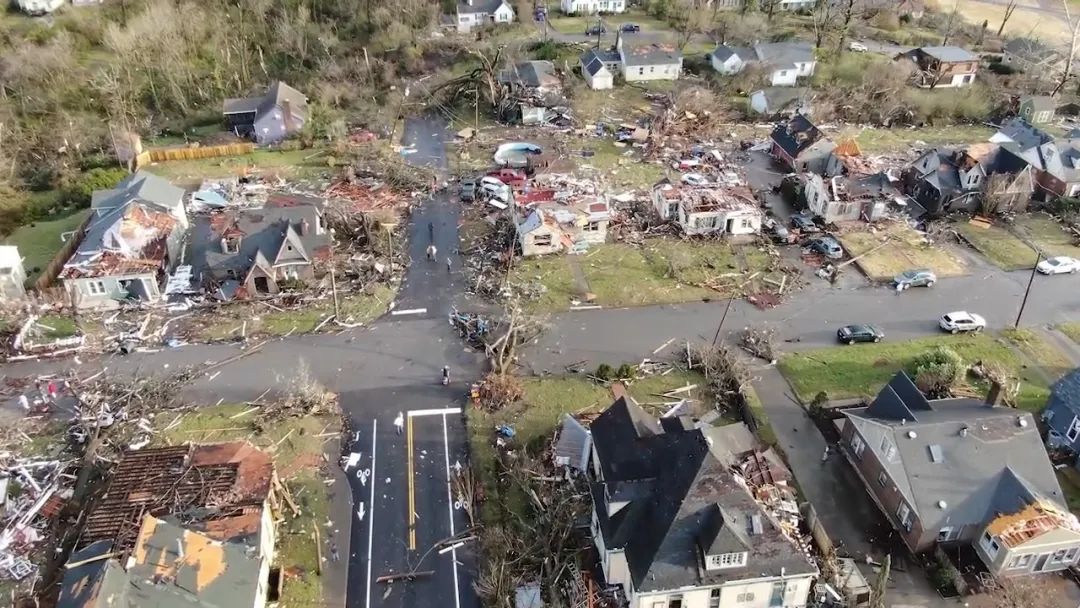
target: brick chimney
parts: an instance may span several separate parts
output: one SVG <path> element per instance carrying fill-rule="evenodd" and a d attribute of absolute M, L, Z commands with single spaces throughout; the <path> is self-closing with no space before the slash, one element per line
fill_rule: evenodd
<path fill-rule="evenodd" d="M 1002 386 L 999 382 L 995 381 L 991 383 L 985 402 L 986 405 L 991 407 L 1000 405 L 1002 394 Z"/>

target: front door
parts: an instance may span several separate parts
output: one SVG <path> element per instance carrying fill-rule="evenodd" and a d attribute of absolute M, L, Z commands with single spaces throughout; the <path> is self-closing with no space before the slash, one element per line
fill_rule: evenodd
<path fill-rule="evenodd" d="M 1047 553 L 1039 556 L 1036 562 L 1035 569 L 1036 572 L 1042 571 L 1044 569 L 1051 554 Z"/>
<path fill-rule="evenodd" d="M 769 606 L 772 608 L 782 607 L 784 604 L 784 598 L 786 591 L 786 582 L 778 582 L 773 584 L 769 602 Z"/>

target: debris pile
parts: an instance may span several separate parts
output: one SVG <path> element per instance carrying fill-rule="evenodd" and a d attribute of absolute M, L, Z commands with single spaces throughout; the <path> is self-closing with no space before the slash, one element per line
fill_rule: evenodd
<path fill-rule="evenodd" d="M 738 339 L 738 343 L 742 349 L 755 357 L 759 358 L 771 363 L 775 362 L 777 358 L 775 348 L 775 332 L 772 328 L 763 329 L 759 329 L 751 327 L 746 327 L 740 333 Z"/>
<path fill-rule="evenodd" d="M 59 514 L 62 507 L 71 497 L 70 475 L 66 473 L 66 466 L 57 460 L 39 460 L 19 458 L 6 451 L 0 457 L 0 516 L 4 526 L 0 534 L 0 580 L 22 581 L 39 571 L 35 561 L 40 561 L 34 554 L 50 537 L 51 520 Z"/>

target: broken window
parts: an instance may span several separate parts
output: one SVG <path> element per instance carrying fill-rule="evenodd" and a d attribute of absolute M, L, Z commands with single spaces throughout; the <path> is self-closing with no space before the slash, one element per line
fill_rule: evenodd
<path fill-rule="evenodd" d="M 897 509 L 896 514 L 901 525 L 906 531 L 911 531 L 913 519 L 911 510 L 906 503 L 901 502 Z"/>
<path fill-rule="evenodd" d="M 740 227 L 746 229 L 753 229 L 753 223 L 750 218 L 743 218 L 740 223 Z"/>
<path fill-rule="evenodd" d="M 718 217 L 714 216 L 700 216 L 695 219 L 695 228 L 714 228 L 716 225 Z"/>
<path fill-rule="evenodd" d="M 87 283 L 87 287 L 89 295 L 102 295 L 106 293 L 105 285 L 103 281 L 98 280 L 96 281 L 91 281 Z"/>
<path fill-rule="evenodd" d="M 543 235 L 538 235 L 534 236 L 533 241 L 534 246 L 551 246 L 552 242 L 552 236 L 549 234 L 545 234 Z"/>
<path fill-rule="evenodd" d="M 865 448 L 865 445 L 860 435 L 853 435 L 851 441 L 851 446 L 853 453 L 860 458 Z"/>
<path fill-rule="evenodd" d="M 1033 554 L 1022 554 L 1014 557 L 1007 568 L 1011 569 L 1029 568 L 1033 559 Z"/>
<path fill-rule="evenodd" d="M 229 253 L 234 254 L 239 252 L 240 243 L 240 239 L 236 237 L 229 237 L 222 239 L 222 249 L 224 253 Z"/>
<path fill-rule="evenodd" d="M 588 232 L 598 232 L 601 228 L 601 224 L 597 221 L 593 221 L 586 224 L 584 230 Z"/>

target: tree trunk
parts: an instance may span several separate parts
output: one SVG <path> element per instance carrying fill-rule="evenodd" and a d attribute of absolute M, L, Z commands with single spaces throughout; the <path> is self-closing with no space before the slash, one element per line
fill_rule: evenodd
<path fill-rule="evenodd" d="M 1003 15 L 1003 19 L 997 31 L 997 36 L 1001 37 L 1004 28 L 1008 21 L 1011 17 L 1016 8 L 1016 0 L 1010 0 L 1006 7 Z"/>

